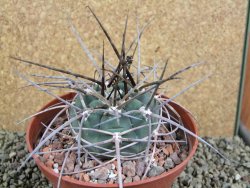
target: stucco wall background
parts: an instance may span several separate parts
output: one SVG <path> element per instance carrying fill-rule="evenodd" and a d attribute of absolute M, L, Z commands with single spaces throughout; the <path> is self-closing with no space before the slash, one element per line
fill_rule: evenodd
<path fill-rule="evenodd" d="M 16 75 L 16 70 L 26 74 L 34 73 L 41 74 L 53 74 L 53 72 L 31 66 L 26 66 L 9 59 L 9 55 L 15 56 L 41 63 L 75 71 L 89 76 L 93 76 L 93 70 L 90 62 L 84 54 L 69 28 L 67 18 L 71 17 L 79 32 L 87 45 L 92 52 L 101 52 L 102 41 L 105 37 L 91 14 L 86 8 L 87 4 L 91 6 L 102 21 L 116 44 L 120 46 L 122 33 L 126 15 L 129 9 L 129 17 L 127 41 L 131 41 L 136 34 L 135 11 L 139 13 L 140 25 L 154 15 L 154 21 L 144 34 L 141 43 L 142 63 L 151 66 L 154 59 L 164 62 L 168 58 L 170 58 L 167 74 L 198 61 L 207 61 L 207 64 L 182 75 L 184 79 L 169 83 L 165 94 L 171 96 L 192 82 L 199 79 L 203 76 L 212 73 L 212 77 L 176 99 L 180 103 L 191 111 L 199 122 L 199 131 L 201 135 L 216 136 L 231 136 L 233 131 L 239 80 L 242 51 L 243 46 L 247 1 L 237 0 L 210 0 L 189 0 L 185 1 L 179 0 L 174 1 L 168 0 L 161 1 L 155 0 L 137 1 L 120 1 L 116 0 L 98 1 L 89 1 L 85 0 L 79 1 L 64 0 L 58 1 L 53 0 L 39 1 L 23 0 L 0 0 L 0 109 L 0 128 L 9 130 L 24 131 L 26 123 L 17 125 L 16 122 L 33 113 L 52 97 L 40 92 L 33 88 L 17 89 L 27 84 Z M 106 41 L 106 56 L 112 64 L 117 64 L 115 55 Z M 66 92 L 56 90 L 56 94 Z"/>

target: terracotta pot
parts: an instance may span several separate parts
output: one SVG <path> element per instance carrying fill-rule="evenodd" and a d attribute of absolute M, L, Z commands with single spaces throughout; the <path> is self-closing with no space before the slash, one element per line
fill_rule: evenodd
<path fill-rule="evenodd" d="M 194 154 L 196 150 L 198 144 L 198 140 L 194 137 L 188 136 L 189 142 L 189 147 L 190 149 L 188 157 L 180 164 L 174 168 L 158 176 L 136 182 L 123 184 L 125 188 L 151 188 L 155 187 L 160 188 L 167 188 L 171 186 L 175 180 L 185 168 L 188 162 Z M 28 125 L 26 135 L 26 140 L 29 152 L 33 150 L 35 144 L 42 131 L 43 127 L 40 122 L 47 123 L 51 121 L 53 117 L 59 110 L 53 110 L 39 115 L 33 118 L 30 124 Z M 118 184 L 108 185 L 110 184 L 100 184 L 88 183 L 76 180 L 69 177 L 63 177 L 61 181 L 61 188 L 95 188 L 99 187 L 106 188 L 104 187 L 111 188 L 118 187 Z M 183 122 L 189 130 L 190 130 L 197 135 L 197 130 L 195 121 L 189 113 L 183 108 L 177 104 L 171 103 L 172 107 L 174 107 L 177 112 L 181 115 Z M 57 174 L 49 168 L 45 166 L 43 162 L 40 161 L 37 155 L 32 156 L 35 160 L 35 161 L 39 168 L 48 180 L 56 187 L 59 175 Z M 54 99 L 46 105 L 40 110 L 42 110 L 46 108 L 59 102 L 59 99 Z M 69 93 L 61 97 L 67 99 L 72 99 L 75 94 L 73 93 Z"/>

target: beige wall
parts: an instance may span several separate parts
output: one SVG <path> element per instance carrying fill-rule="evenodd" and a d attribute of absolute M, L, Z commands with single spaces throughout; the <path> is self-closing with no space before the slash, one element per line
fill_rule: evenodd
<path fill-rule="evenodd" d="M 159 60 L 165 60 L 170 57 L 168 73 L 198 61 L 205 61 L 209 64 L 182 75 L 185 80 L 169 83 L 166 95 L 170 96 L 179 91 L 190 83 L 207 74 L 213 73 L 213 77 L 176 99 L 194 114 L 199 123 L 199 131 L 201 135 L 220 135 L 227 136 L 232 134 L 233 130 L 242 52 L 247 1 L 237 0 L 178 0 L 174 1 L 170 0 L 160 1 L 156 0 L 138 1 L 137 5 L 132 1 L 120 1 L 116 0 L 100 1 L 81 1 L 63 0 L 59 1 L 51 0 L 42 1 L 34 0 L 0 0 L 0 7 L 0 113 L 0 127 L 9 130 L 24 130 L 25 124 L 16 125 L 16 122 L 33 113 L 51 98 L 33 88 L 17 89 L 25 84 L 15 73 L 16 69 L 26 74 L 31 73 L 53 73 L 34 67 L 21 65 L 8 58 L 9 54 L 45 64 L 73 70 L 90 76 L 93 75 L 91 65 L 74 38 L 67 24 L 67 17 L 70 16 L 84 39 L 91 50 L 95 49 L 100 52 L 104 36 L 90 13 L 85 7 L 90 4 L 112 35 L 116 44 L 120 44 L 124 20 L 128 8 L 130 13 L 128 36 L 128 42 L 132 39 L 135 33 L 135 9 L 140 14 L 140 24 L 144 23 L 150 16 L 155 15 L 155 20 L 142 38 L 142 60 L 144 64 L 152 64 L 154 57 Z M 111 60 L 115 60 L 114 53 L 107 47 L 105 56 Z"/>

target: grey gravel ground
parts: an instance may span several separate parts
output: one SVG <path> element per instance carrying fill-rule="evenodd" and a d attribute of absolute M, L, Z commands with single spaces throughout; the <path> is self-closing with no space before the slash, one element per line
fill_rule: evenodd
<path fill-rule="evenodd" d="M 241 166 L 233 165 L 229 161 L 224 159 L 216 154 L 208 147 L 203 144 L 199 143 L 198 148 L 194 157 L 189 163 L 185 171 L 182 173 L 173 186 L 173 188 L 181 188 L 185 187 L 194 188 L 201 188 L 205 187 L 210 188 L 210 187 L 227 188 L 250 188 L 250 147 L 245 145 L 239 137 L 234 137 L 233 139 L 225 138 L 215 139 L 209 138 L 205 138 L 207 141 L 224 153 L 224 155 L 233 160 L 237 161 L 241 164 L 243 164 L 249 168 L 246 168 Z"/>
<path fill-rule="evenodd" d="M 210 143 L 216 146 L 232 159 L 236 160 L 243 164 L 248 165 L 248 169 L 241 166 L 236 166 L 230 165 L 230 163 L 212 152 L 207 146 L 200 144 L 196 153 L 195 156 L 186 169 L 177 180 L 173 186 L 173 188 L 191 187 L 196 188 L 211 187 L 234 188 L 250 188 L 250 147 L 246 146 L 237 136 L 233 139 L 216 139 L 206 138 Z M 35 165 L 33 161 L 30 161 L 26 167 L 19 172 L 17 172 L 20 162 L 24 160 L 27 154 L 27 149 L 25 145 L 25 137 L 24 133 L 11 133 L 3 131 L 0 131 L 0 187 L 17 188 L 45 188 L 52 187 L 43 176 Z"/>

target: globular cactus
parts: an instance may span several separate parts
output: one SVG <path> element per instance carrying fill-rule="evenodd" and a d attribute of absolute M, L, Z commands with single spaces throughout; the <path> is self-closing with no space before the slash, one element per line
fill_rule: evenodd
<path fill-rule="evenodd" d="M 117 110 L 115 106 L 111 107 L 104 103 L 97 97 L 91 95 L 91 92 L 84 94 L 78 93 L 75 97 L 72 103 L 76 106 L 82 110 L 77 111 L 73 108 L 70 108 L 69 115 L 70 113 L 70 118 L 74 118 L 77 114 L 86 112 L 86 110 L 106 109 L 111 111 L 95 111 L 86 115 L 88 116 L 83 121 L 79 120 L 72 121 L 72 127 L 75 133 L 79 136 L 79 127 L 86 128 L 96 129 L 114 133 L 116 132 L 121 133 L 128 130 L 144 125 L 149 124 L 149 120 L 146 116 L 139 112 L 132 112 L 135 111 L 140 111 L 150 100 L 152 96 L 153 92 L 148 92 L 140 95 L 140 91 L 139 93 L 138 91 L 131 94 L 131 97 L 136 97 L 130 101 L 119 109 Z M 96 143 L 108 140 L 113 136 L 91 130 L 84 129 L 80 134 L 82 139 L 90 143 Z M 139 142 L 134 145 L 130 146 L 120 152 L 123 156 L 137 154 L 145 150 L 148 143 Z M 123 138 L 144 139 L 148 137 L 149 133 L 149 129 L 144 127 L 135 130 L 127 133 L 123 135 Z M 153 113 L 158 114 L 160 109 L 160 105 L 154 98 L 149 107 Z M 100 157 L 104 149 L 94 148 L 96 147 L 91 147 L 87 150 L 98 153 Z M 101 146 L 107 149 L 114 150 L 114 143 L 110 142 L 102 145 Z M 151 132 L 154 131 L 157 126 L 157 119 L 153 118 L 151 122 L 152 125 Z M 122 81 L 117 85 L 119 88 L 119 92 L 123 94 L 125 93 Z M 121 148 L 132 143 L 125 141 L 121 143 Z M 122 100 L 122 96 L 118 95 L 117 99 L 115 99 L 119 104 L 119 100 Z M 96 92 L 100 92 L 100 87 L 95 87 Z M 120 114 L 115 114 L 115 111 L 119 111 Z M 123 115 L 122 114 L 129 114 L 129 116 Z M 114 155 L 115 153 L 110 153 L 110 155 Z M 137 98 L 136 95 L 139 95 Z"/>

